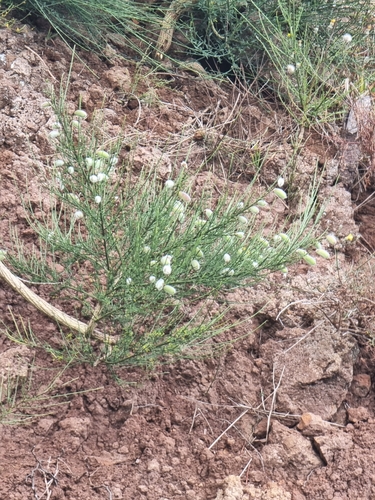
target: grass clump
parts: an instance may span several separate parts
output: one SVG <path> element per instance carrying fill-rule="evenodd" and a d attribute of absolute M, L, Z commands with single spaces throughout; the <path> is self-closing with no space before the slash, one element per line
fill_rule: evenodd
<path fill-rule="evenodd" d="M 60 296 L 60 304 L 66 303 L 70 312 L 88 320 L 88 324 L 67 322 L 52 310 L 50 315 L 76 332 L 74 337 L 69 332 L 65 340 L 89 361 L 97 358 L 91 341 L 93 336 L 104 341 L 104 351 L 101 355 L 108 364 L 150 364 L 165 356 L 182 356 L 226 328 L 222 312 L 212 314 L 211 309 L 217 299 L 236 287 L 250 286 L 268 278 L 270 271 L 286 273 L 288 266 L 302 259 L 314 266 L 315 260 L 308 252 L 315 240 L 316 225 L 319 219 L 314 191 L 308 198 L 301 217 L 294 221 L 285 232 L 266 230 L 261 222 L 262 211 L 273 209 L 274 203 L 285 203 L 287 197 L 282 178 L 259 197 L 251 185 L 245 193 L 215 197 L 213 187 L 196 193 L 185 161 L 169 179 L 160 180 L 155 171 L 143 171 L 137 176 L 120 161 L 121 141 L 105 139 L 100 124 L 94 120 L 90 122 L 85 111 L 80 108 L 70 115 L 65 109 L 65 92 L 58 96 L 52 95 L 51 102 L 57 120 L 48 136 L 56 151 L 54 162 L 45 172 L 44 187 L 49 193 L 49 200 L 36 209 L 24 199 L 29 223 L 37 235 L 37 241 L 32 250 L 24 248 L 18 239 L 6 258 L 15 272 L 33 283 L 51 284 L 51 294 Z M 44 304 L 41 310 L 49 314 Z"/>

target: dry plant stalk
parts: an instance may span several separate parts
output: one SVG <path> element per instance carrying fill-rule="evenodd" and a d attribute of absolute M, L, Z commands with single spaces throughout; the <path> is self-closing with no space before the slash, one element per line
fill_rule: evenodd
<path fill-rule="evenodd" d="M 57 322 L 85 336 L 91 335 L 98 340 L 111 344 L 117 344 L 117 337 L 107 335 L 93 328 L 93 324 L 95 323 L 95 317 L 88 325 L 70 316 L 52 305 L 40 297 L 31 290 L 17 277 L 0 261 L 0 277 L 4 279 L 14 290 L 40 311 Z M 99 312 L 95 309 L 94 316 Z"/>

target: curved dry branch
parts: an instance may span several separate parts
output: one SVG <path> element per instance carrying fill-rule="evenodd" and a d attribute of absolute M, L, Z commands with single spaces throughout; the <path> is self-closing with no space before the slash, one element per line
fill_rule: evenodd
<path fill-rule="evenodd" d="M 53 306 L 33 292 L 17 277 L 0 261 L 0 277 L 4 279 L 10 286 L 24 298 L 40 311 L 57 322 L 83 335 L 92 336 L 100 341 L 112 344 L 116 344 L 118 340 L 118 337 L 107 335 L 95 329 L 92 330 L 93 320 L 88 325 L 72 317 Z"/>
<path fill-rule="evenodd" d="M 183 12 L 193 6 L 199 0 L 173 0 L 166 12 L 165 16 L 162 21 L 160 33 L 156 44 L 155 51 L 155 57 L 162 60 L 164 56 L 170 48 L 176 24 L 179 18 Z"/>

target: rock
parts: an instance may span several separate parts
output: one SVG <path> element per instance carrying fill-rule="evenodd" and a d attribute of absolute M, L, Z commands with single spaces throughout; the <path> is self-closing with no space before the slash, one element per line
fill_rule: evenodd
<path fill-rule="evenodd" d="M 358 374 L 353 377 L 351 388 L 352 393 L 357 396 L 362 398 L 367 396 L 370 390 L 371 386 L 371 379 L 369 375 L 367 374 Z"/>
<path fill-rule="evenodd" d="M 20 345 L 9 349 L 0 355 L 0 403 L 4 402 L 7 398 L 11 396 L 12 392 L 17 389 L 20 384 L 28 377 L 30 363 L 32 354 L 30 350 L 25 346 Z"/>
<path fill-rule="evenodd" d="M 112 68 L 104 73 L 103 77 L 107 79 L 113 90 L 121 90 L 125 92 L 125 93 L 130 92 L 132 84 L 131 77 L 128 69 L 123 67 L 117 67 Z"/>
<path fill-rule="evenodd" d="M 88 435 L 89 427 L 91 423 L 90 418 L 85 418 L 69 417 L 59 422 L 60 429 L 70 432 L 74 436 L 82 437 L 83 439 L 87 439 Z"/>
<path fill-rule="evenodd" d="M 346 125 L 346 129 L 349 134 L 356 134 L 358 131 L 358 121 L 365 124 L 370 123 L 373 104 L 372 97 L 368 94 L 364 94 L 359 97 L 354 103 L 349 113 Z"/>
<path fill-rule="evenodd" d="M 353 443 L 351 435 L 347 433 L 340 432 L 328 435 L 318 436 L 314 438 L 314 443 L 322 459 L 327 464 L 331 463 L 333 460 L 335 452 L 341 450 L 347 450 L 353 447 Z"/>
<path fill-rule="evenodd" d="M 301 435 L 298 431 L 288 428 L 274 420 L 272 427 L 272 431 L 269 436 L 269 444 L 265 445 L 262 451 L 263 460 L 266 468 L 282 468 L 293 469 L 297 472 L 301 472 L 305 474 L 322 465 L 322 462 L 313 449 L 310 441 Z"/>
<path fill-rule="evenodd" d="M 169 158 L 165 156 L 161 150 L 152 146 L 148 147 L 142 147 L 138 146 L 133 152 L 131 161 L 134 169 L 141 171 L 145 168 L 148 170 L 156 169 L 159 177 L 164 180 L 167 179 L 172 171 L 172 166 Z"/>
<path fill-rule="evenodd" d="M 147 470 L 148 472 L 152 472 L 157 471 L 155 472 L 160 472 L 161 466 L 160 468 L 160 464 L 156 459 L 152 459 L 148 464 L 147 466 Z"/>
<path fill-rule="evenodd" d="M 304 413 L 301 418 L 299 424 L 298 422 L 297 429 L 305 436 L 311 437 L 324 434 L 331 430 L 331 425 L 327 422 L 323 421 L 321 417 L 317 415 L 310 413 Z"/>
<path fill-rule="evenodd" d="M 267 418 L 263 418 L 262 420 L 257 423 L 254 429 L 254 436 L 259 439 L 262 439 L 266 437 L 267 432 L 268 420 Z"/>
<path fill-rule="evenodd" d="M 272 339 L 267 341 L 261 348 L 260 357 L 264 359 L 271 359 L 270 363 L 262 368 L 262 374 L 266 384 L 273 378 L 269 370 L 274 369 L 274 379 L 278 381 L 283 370 L 282 380 L 277 392 L 277 410 L 284 413 L 297 414 L 310 413 L 321 416 L 323 420 L 330 420 L 335 414 L 345 398 L 353 377 L 353 365 L 356 353 L 356 343 L 349 336 L 343 337 L 332 327 L 326 325 L 318 327 L 292 348 L 280 352 L 280 343 Z M 306 332 L 300 329 L 289 328 L 289 333 L 294 342 L 303 336 Z M 300 330 L 296 339 L 295 330 Z M 270 384 L 268 390 L 273 391 Z"/>
<path fill-rule="evenodd" d="M 239 476 L 230 475 L 224 479 L 223 489 L 219 490 L 215 499 L 216 500 L 243 500 L 243 488 L 241 480 Z"/>
<path fill-rule="evenodd" d="M 348 421 L 352 423 L 356 423 L 360 421 L 366 421 L 370 418 L 370 414 L 368 409 L 364 407 L 359 407 L 357 408 L 348 408 L 347 412 L 348 420 Z"/>

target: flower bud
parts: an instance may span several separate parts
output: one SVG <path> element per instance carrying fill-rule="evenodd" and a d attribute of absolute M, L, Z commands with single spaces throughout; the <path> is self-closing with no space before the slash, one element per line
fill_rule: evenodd
<path fill-rule="evenodd" d="M 54 130 L 49 133 L 49 137 L 52 139 L 57 138 L 60 134 L 61 133 L 57 130 Z"/>
<path fill-rule="evenodd" d="M 290 240 L 289 236 L 285 233 L 280 233 L 279 235 L 281 239 L 285 242 L 290 242 Z"/>
<path fill-rule="evenodd" d="M 213 211 L 209 209 L 206 209 L 205 212 L 205 214 L 208 219 L 212 217 L 213 213 Z"/>
<path fill-rule="evenodd" d="M 268 204 L 265 200 L 262 199 L 257 201 L 257 205 L 261 207 L 265 207 L 269 205 Z"/>
<path fill-rule="evenodd" d="M 234 271 L 233 269 L 232 269 L 228 271 L 228 275 L 231 276 L 233 276 L 235 272 Z"/>
<path fill-rule="evenodd" d="M 151 283 L 155 283 L 156 279 L 156 277 L 154 276 L 150 276 L 149 279 L 150 284 Z"/>
<path fill-rule="evenodd" d="M 260 211 L 258 207 L 257 206 L 253 206 L 249 208 L 249 210 L 252 214 L 257 215 L 255 214 L 259 214 Z"/>
<path fill-rule="evenodd" d="M 195 259 L 191 261 L 191 266 L 192 266 L 194 270 L 198 271 L 200 268 L 200 264 L 198 260 Z"/>
<path fill-rule="evenodd" d="M 313 266 L 316 265 L 316 261 L 311 255 L 307 254 L 308 255 L 303 256 L 303 258 L 308 264 Z"/>
<path fill-rule="evenodd" d="M 59 167 L 63 166 L 64 165 L 64 161 L 60 159 L 59 159 L 54 162 L 54 166 Z"/>
<path fill-rule="evenodd" d="M 83 119 L 86 119 L 87 117 L 87 113 L 83 110 L 79 109 L 74 112 L 74 115 L 79 117 Z"/>
<path fill-rule="evenodd" d="M 74 172 L 74 167 L 72 166 L 70 166 L 67 168 L 67 172 L 72 175 Z"/>
<path fill-rule="evenodd" d="M 320 248 L 316 250 L 316 253 L 322 257 L 326 259 L 330 259 L 331 257 L 329 253 L 325 250 L 322 248 Z"/>
<path fill-rule="evenodd" d="M 196 249 L 196 253 L 198 257 L 203 257 L 204 255 L 201 249 L 199 248 L 201 247 L 197 247 Z"/>
<path fill-rule="evenodd" d="M 236 236 L 240 239 L 244 239 L 245 237 L 245 233 L 241 231 L 237 232 L 236 231 L 235 236 Z"/>
<path fill-rule="evenodd" d="M 169 295 L 175 295 L 176 293 L 176 289 L 173 287 L 169 285 L 165 285 L 164 287 L 164 291 Z"/>
<path fill-rule="evenodd" d="M 148 253 L 152 250 L 151 249 L 150 247 L 146 245 L 146 246 L 143 247 L 143 251 L 144 253 Z"/>
<path fill-rule="evenodd" d="M 85 157 L 85 162 L 87 167 L 89 167 L 89 168 L 93 166 L 94 162 L 94 160 L 92 158 L 88 157 L 86 159 Z"/>
<path fill-rule="evenodd" d="M 287 195 L 284 190 L 283 190 L 279 188 L 276 188 L 272 190 L 276 196 L 282 200 L 285 200 L 287 197 Z"/>
<path fill-rule="evenodd" d="M 126 284 L 129 285 L 132 283 L 132 280 L 129 276 L 126 280 Z"/>
<path fill-rule="evenodd" d="M 172 210 L 172 213 L 180 213 L 184 212 L 185 208 L 183 204 L 179 201 L 177 199 L 174 203 Z"/>
<path fill-rule="evenodd" d="M 186 192 L 180 191 L 179 194 L 180 199 L 181 199 L 187 203 L 191 202 L 191 197 Z"/>
<path fill-rule="evenodd" d="M 109 159 L 110 157 L 109 153 L 103 150 L 100 150 L 96 151 L 96 156 L 98 156 L 100 158 L 105 159 Z"/>
<path fill-rule="evenodd" d="M 239 216 L 238 219 L 241 224 L 246 225 L 248 224 L 248 220 L 247 218 L 243 216 Z"/>
<path fill-rule="evenodd" d="M 303 249 L 300 249 L 300 248 L 296 250 L 296 253 L 301 256 L 303 257 L 307 255 L 307 251 Z"/>
<path fill-rule="evenodd" d="M 335 246 L 338 242 L 338 240 L 334 234 L 331 233 L 326 236 L 326 239 L 330 245 Z"/>

